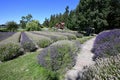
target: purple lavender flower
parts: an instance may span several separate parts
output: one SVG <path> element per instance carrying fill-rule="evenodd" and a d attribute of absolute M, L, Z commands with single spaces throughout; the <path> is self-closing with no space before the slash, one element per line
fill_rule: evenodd
<path fill-rule="evenodd" d="M 13 35 L 15 32 L 0 32 L 0 41 L 1 41 Z"/>
<path fill-rule="evenodd" d="M 65 40 L 61 41 L 58 41 L 54 43 L 48 47 L 42 50 L 38 56 L 37 59 L 38 57 L 38 61 L 40 65 L 49 69 L 53 71 L 55 71 L 65 68 L 65 67 L 70 68 L 75 65 L 76 59 L 75 59 L 77 51 L 78 51 L 80 46 L 77 45 L 77 42 L 73 41 L 70 41 Z"/>
<path fill-rule="evenodd" d="M 21 46 L 25 49 L 24 50 L 29 52 L 30 51 L 35 51 L 37 49 L 36 46 L 30 38 L 23 32 L 21 34 L 21 38 L 20 42 Z"/>
<path fill-rule="evenodd" d="M 114 29 L 116 30 L 106 31 L 101 33 L 97 36 L 95 41 L 94 44 L 93 49 L 92 50 L 95 55 L 94 58 L 103 57 L 113 56 L 118 54 L 119 52 L 120 54 L 120 29 Z"/>

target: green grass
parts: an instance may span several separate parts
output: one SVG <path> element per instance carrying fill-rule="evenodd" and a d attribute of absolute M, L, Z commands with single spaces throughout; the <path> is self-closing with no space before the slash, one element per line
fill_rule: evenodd
<path fill-rule="evenodd" d="M 39 52 L 33 52 L 31 53 L 27 53 L 24 55 L 17 58 L 16 59 L 1 63 L 0 66 L 0 80 L 59 80 L 58 77 L 59 75 L 60 80 L 64 80 L 62 79 L 64 75 L 65 74 L 61 74 L 62 72 L 62 71 L 58 73 L 60 74 L 56 74 L 56 72 L 53 72 L 44 68 L 39 65 L 37 59 L 37 54 L 38 56 Z M 93 37 L 94 36 L 89 36 L 91 37 L 85 37 L 76 39 L 78 40 L 82 43 L 83 43 L 89 39 Z"/>
<path fill-rule="evenodd" d="M 38 52 L 34 52 L 32 53 L 28 53 L 16 59 L 6 62 L 0 64 L 0 80 L 53 80 L 53 79 L 55 76 L 56 75 L 52 72 L 40 66 L 37 62 L 37 58 L 36 58 L 38 54 Z"/>
<path fill-rule="evenodd" d="M 79 40 L 81 44 L 82 44 L 88 40 L 96 36 L 85 36 L 87 37 L 77 38 L 78 42 Z"/>
<path fill-rule="evenodd" d="M 5 28 L 0 28 L 0 32 L 6 32 L 9 31 Z"/>
<path fill-rule="evenodd" d="M 26 29 L 17 29 L 18 32 L 22 32 L 27 30 Z"/>

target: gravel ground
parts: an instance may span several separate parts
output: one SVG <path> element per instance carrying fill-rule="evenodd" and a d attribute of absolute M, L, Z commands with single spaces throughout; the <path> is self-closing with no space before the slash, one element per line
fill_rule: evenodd
<path fill-rule="evenodd" d="M 79 72 L 82 71 L 83 67 L 85 66 L 89 66 L 95 63 L 94 62 L 92 59 L 93 55 L 92 51 L 91 53 L 91 49 L 92 49 L 95 38 L 93 38 L 89 40 L 83 44 L 82 45 L 80 52 L 77 57 L 76 65 L 70 70 L 68 71 L 67 72 L 65 76 L 65 80 L 79 80 Z"/>

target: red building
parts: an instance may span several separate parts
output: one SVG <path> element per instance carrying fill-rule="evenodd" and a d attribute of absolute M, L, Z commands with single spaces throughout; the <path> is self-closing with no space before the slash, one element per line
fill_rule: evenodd
<path fill-rule="evenodd" d="M 56 23 L 56 28 L 60 29 L 64 29 L 65 23 L 63 22 L 59 22 L 61 23 Z"/>

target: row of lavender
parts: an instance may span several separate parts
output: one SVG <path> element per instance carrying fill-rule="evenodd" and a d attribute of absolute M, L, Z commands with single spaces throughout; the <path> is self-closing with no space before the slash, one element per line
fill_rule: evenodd
<path fill-rule="evenodd" d="M 65 35 L 61 35 L 60 33 L 58 34 L 54 32 L 48 32 L 50 33 L 44 32 L 31 32 L 33 33 L 28 32 L 24 32 L 20 33 L 22 32 L 12 33 L 12 31 L 9 35 L 8 34 L 9 33 L 4 33 L 4 32 L 0 34 L 2 34 L 6 35 L 3 37 L 5 37 L 3 41 L 2 39 L 4 38 L 1 37 L 2 38 L 0 44 L 0 61 L 4 61 L 9 60 L 22 54 L 26 52 L 29 52 L 34 51 L 38 48 L 41 47 L 39 48 L 44 48 L 48 46 L 52 43 L 59 40 L 63 40 L 70 39 L 70 40 L 72 39 L 76 39 L 76 36 L 72 34 L 64 33 L 63 34 Z M 7 35 L 10 37 L 7 38 Z"/>
<path fill-rule="evenodd" d="M 102 32 L 97 36 L 95 41 L 94 44 L 93 49 L 92 50 L 94 54 L 95 54 L 94 59 L 99 58 L 107 57 L 112 56 L 114 56 L 118 54 L 119 52 L 120 54 L 120 29 L 116 29 L 114 30 L 106 31 Z"/>
<path fill-rule="evenodd" d="M 22 51 L 21 47 L 19 43 L 20 35 L 22 33 L 18 32 L 16 33 L 10 37 L 9 37 L 6 39 L 1 41 L 0 44 L 0 61 L 5 61 L 10 60 L 22 54 L 23 54 L 23 49 Z"/>
<path fill-rule="evenodd" d="M 47 37 L 48 37 L 54 41 L 54 42 L 60 40 L 75 40 L 77 38 L 81 38 L 82 36 L 82 34 L 78 33 L 73 33 L 75 34 L 64 32 L 65 33 L 59 32 L 49 32 L 45 31 L 47 32 L 40 31 L 42 32 L 36 31 L 32 32 L 31 33 L 44 36 Z"/>
<path fill-rule="evenodd" d="M 33 41 L 23 32 L 21 33 L 22 32 L 19 32 L 15 33 L 6 39 L 1 41 L 0 44 L 0 61 L 5 61 L 13 59 L 27 52 L 30 52 L 36 50 L 37 48 Z M 2 34 L 4 34 L 3 32 Z"/>
<path fill-rule="evenodd" d="M 6 39 L 16 33 L 14 32 L 0 32 L 0 41 L 4 40 L 5 39 Z"/>
<path fill-rule="evenodd" d="M 92 50 L 94 54 L 94 55 L 93 59 L 95 60 L 95 64 L 93 66 L 87 67 L 82 71 L 84 72 L 80 72 L 79 76 L 80 80 L 120 80 L 120 29 L 114 29 L 116 30 L 111 30 L 102 32 L 97 36 L 95 41 L 94 43 L 93 50 Z"/>
<path fill-rule="evenodd" d="M 31 52 L 36 50 L 37 48 L 33 41 L 25 34 L 27 33 L 22 32 L 21 35 L 20 43 L 23 49 L 27 52 Z"/>

